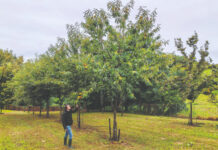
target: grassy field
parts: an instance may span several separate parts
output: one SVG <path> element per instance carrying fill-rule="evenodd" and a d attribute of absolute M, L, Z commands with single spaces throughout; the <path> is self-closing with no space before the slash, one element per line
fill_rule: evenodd
<path fill-rule="evenodd" d="M 73 131 L 74 136 L 73 141 L 73 146 L 79 150 L 100 150 L 104 149 L 113 150 L 129 150 L 172 149 L 202 149 L 215 150 L 218 146 L 218 130 L 217 128 L 218 122 L 214 121 L 198 120 L 196 126 L 187 126 L 187 119 L 168 117 L 147 116 L 131 114 L 126 114 L 122 117 L 118 114 L 118 126 L 121 130 L 121 142 L 110 142 L 108 132 L 108 118 L 112 118 L 112 113 L 84 113 L 81 115 L 82 119 L 82 129 L 77 129 L 74 122 Z M 44 117 L 40 118 L 36 115 L 34 116 L 25 112 L 8 111 L 0 115 L 0 150 L 65 150 L 69 149 L 63 146 L 63 141 L 64 131 L 62 126 L 59 121 L 59 113 L 57 112 L 52 113 L 51 117 L 48 119 Z M 72 116 L 76 121 L 76 113 Z"/>
<path fill-rule="evenodd" d="M 193 118 L 210 119 L 214 119 L 214 121 L 217 117 L 218 119 L 218 107 L 216 105 L 209 102 L 208 103 L 209 97 L 209 96 L 201 94 L 195 101 L 193 104 Z M 190 116 L 189 115 L 189 105 L 188 103 L 187 106 L 188 109 L 184 110 L 181 112 L 177 114 L 177 116 L 186 117 Z"/>

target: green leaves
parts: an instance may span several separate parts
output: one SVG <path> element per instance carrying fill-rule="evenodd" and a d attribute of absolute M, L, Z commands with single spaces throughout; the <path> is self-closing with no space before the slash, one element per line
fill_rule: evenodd
<path fill-rule="evenodd" d="M 206 69 L 208 70 L 204 70 L 202 73 L 202 77 L 207 77 L 212 75 L 212 70 L 210 69 Z"/>
<path fill-rule="evenodd" d="M 0 49 L 0 107 L 1 109 L 4 105 L 9 104 L 13 102 L 13 92 L 10 83 L 12 79 L 16 73 L 20 68 L 21 65 L 23 61 L 22 57 L 18 57 L 18 58 L 10 51 Z"/>
<path fill-rule="evenodd" d="M 207 86 L 207 81 L 210 77 L 212 74 L 212 70 L 210 69 L 208 69 L 208 63 L 206 59 L 208 55 L 208 43 L 206 40 L 205 44 L 205 48 L 201 47 L 199 51 L 198 51 L 200 55 L 200 59 L 198 62 L 196 59 L 196 54 L 198 47 L 197 45 L 198 41 L 198 36 L 196 32 L 195 31 L 194 35 L 189 38 L 186 43 L 192 50 L 190 54 L 186 54 L 188 53 L 184 50 L 187 48 L 184 48 L 181 39 L 177 39 L 175 42 L 178 50 L 181 52 L 184 57 L 183 61 L 185 69 L 186 75 L 182 80 L 183 80 L 183 87 L 186 87 L 186 92 L 185 89 L 183 90 L 186 94 L 188 98 L 194 101 L 200 93 L 200 91 Z"/>
<path fill-rule="evenodd" d="M 183 105 L 182 98 L 186 99 L 188 97 L 194 99 L 205 85 L 208 78 L 212 78 L 215 72 L 213 68 L 209 68 L 206 59 L 208 55 L 208 42 L 205 42 L 204 46 L 198 50 L 197 46 L 198 38 L 197 32 L 187 40 L 187 45 L 193 50 L 189 55 L 180 38 L 175 40 L 176 46 L 183 56 L 177 56 L 162 52 L 163 47 L 166 43 L 159 34 L 160 27 L 156 22 L 157 12 L 149 10 L 141 6 L 134 20 L 130 20 L 131 11 L 134 6 L 134 1 L 132 0 L 124 6 L 120 0 L 116 0 L 108 3 L 107 10 L 100 9 L 88 10 L 84 12 L 84 21 L 72 25 L 68 24 L 66 28 L 67 32 L 67 38 L 59 38 L 55 44 L 50 46 L 45 54 L 41 55 L 34 60 L 26 62 L 18 73 L 14 66 L 13 60 L 6 64 L 6 60 L 13 59 L 14 55 L 5 55 L 4 64 L 0 66 L 0 75 L 6 76 L 5 67 L 12 71 L 12 75 L 16 73 L 10 86 L 15 88 L 15 98 L 20 100 L 24 99 L 27 104 L 42 102 L 45 99 L 54 98 L 56 103 L 62 106 L 64 101 L 68 102 L 84 104 L 97 103 L 99 99 L 105 99 L 105 104 L 109 105 L 116 100 L 121 105 L 125 103 L 138 105 L 156 103 L 163 107 L 160 111 L 168 114 L 170 110 L 174 110 L 175 105 Z M 198 51 L 201 57 L 199 61 L 196 60 L 196 54 Z M 18 67 L 21 60 L 16 58 Z M 210 91 L 217 91 L 215 87 Z M 214 84 L 215 80 L 209 80 Z"/>

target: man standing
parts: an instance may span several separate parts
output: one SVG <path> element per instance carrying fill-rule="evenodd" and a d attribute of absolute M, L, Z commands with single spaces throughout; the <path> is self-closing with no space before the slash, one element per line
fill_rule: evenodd
<path fill-rule="evenodd" d="M 67 145 L 67 138 L 69 134 L 68 146 L 69 148 L 73 148 L 72 145 L 72 138 L 73 136 L 71 127 L 73 123 L 72 114 L 74 112 L 76 112 L 76 109 L 73 111 L 70 105 L 68 104 L 66 105 L 65 106 L 65 110 L 62 116 L 62 122 L 65 132 L 64 141 L 64 145 Z"/>

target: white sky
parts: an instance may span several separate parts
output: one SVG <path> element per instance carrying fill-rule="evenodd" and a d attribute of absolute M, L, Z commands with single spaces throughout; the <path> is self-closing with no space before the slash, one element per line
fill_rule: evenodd
<path fill-rule="evenodd" d="M 19 56 L 22 55 L 25 59 L 34 58 L 36 54 L 40 54 L 46 51 L 50 44 L 55 44 L 57 37 L 66 37 L 66 24 L 73 24 L 76 22 L 81 22 L 83 19 L 83 12 L 88 9 L 97 8 L 102 8 L 106 9 L 106 7 L 108 0 L 0 0 L 0 48 L 13 50 L 14 53 Z M 135 7 L 132 13 L 135 15 L 139 6 L 147 6 L 148 9 L 152 10 L 156 8 L 158 13 L 157 19 L 157 23 L 161 25 L 161 29 L 160 33 L 164 39 L 170 41 L 169 45 L 165 48 L 166 52 L 176 51 L 174 44 L 174 40 L 176 37 L 180 37 L 185 40 L 192 35 L 196 30 L 199 35 L 200 43 L 199 47 L 207 39 L 210 43 L 209 52 L 210 50 L 210 57 L 213 59 L 214 63 L 218 63 L 218 0 L 135 0 Z M 129 0 L 123 0 L 124 5 Z"/>

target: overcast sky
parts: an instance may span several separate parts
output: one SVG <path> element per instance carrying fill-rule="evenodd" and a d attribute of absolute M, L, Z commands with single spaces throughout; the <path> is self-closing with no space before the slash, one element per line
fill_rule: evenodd
<path fill-rule="evenodd" d="M 83 19 L 83 12 L 88 9 L 97 8 L 102 8 L 106 9 L 107 0 L 0 0 L 0 48 L 13 50 L 14 53 L 19 56 L 22 55 L 25 59 L 34 58 L 36 54 L 41 54 L 46 51 L 50 44 L 55 44 L 57 37 L 66 37 L 66 24 L 73 24 L 76 22 L 81 22 Z M 210 52 L 210 57 L 213 59 L 214 63 L 218 63 L 218 0 L 135 0 L 135 7 L 133 13 L 135 15 L 139 6 L 147 6 L 148 9 L 152 10 L 156 8 L 158 13 L 157 23 L 161 25 L 161 29 L 160 33 L 165 40 L 170 40 L 169 45 L 165 48 L 166 52 L 170 52 L 175 51 L 174 40 L 177 37 L 181 37 L 184 41 L 196 31 L 199 35 L 200 45 L 204 43 L 205 40 L 209 40 L 210 46 L 209 50 Z M 124 5 L 129 0 L 123 0 Z"/>

